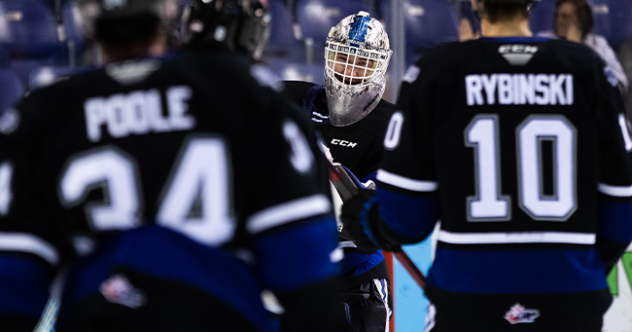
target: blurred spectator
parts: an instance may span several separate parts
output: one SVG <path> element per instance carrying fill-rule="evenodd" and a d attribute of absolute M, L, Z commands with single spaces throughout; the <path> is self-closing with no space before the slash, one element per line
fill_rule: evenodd
<path fill-rule="evenodd" d="M 581 43 L 589 47 L 601 56 L 611 70 L 619 81 L 619 86 L 623 94 L 627 93 L 628 87 L 628 79 L 613 50 L 603 36 L 591 32 L 593 27 L 594 22 L 592 10 L 589 4 L 584 0 L 557 0 L 553 30 L 539 33 L 537 36 L 553 38 L 562 37 L 570 41 Z"/>
<path fill-rule="evenodd" d="M 461 42 L 470 40 L 477 39 L 480 37 L 480 31 L 474 31 L 474 30 L 470 21 L 471 20 L 465 19 L 467 18 L 462 18 L 460 22 L 458 31 L 459 33 L 459 41 L 462 41 Z"/>

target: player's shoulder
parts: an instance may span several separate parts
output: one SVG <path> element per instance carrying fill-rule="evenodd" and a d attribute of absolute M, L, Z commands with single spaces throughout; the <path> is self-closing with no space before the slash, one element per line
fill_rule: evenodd
<path fill-rule="evenodd" d="M 601 57 L 589 47 L 583 44 L 572 42 L 562 39 L 550 39 L 542 45 L 546 47 L 547 55 L 570 59 L 577 62 L 582 63 L 582 62 L 587 64 L 594 63 L 598 64 L 602 62 Z"/>
<path fill-rule="evenodd" d="M 421 58 L 418 59 L 415 66 L 422 67 L 429 63 L 435 65 L 448 64 L 463 58 L 463 54 L 464 50 L 476 48 L 475 44 L 468 42 L 463 43 L 461 42 L 451 42 L 437 46 L 426 51 Z"/>
<path fill-rule="evenodd" d="M 281 92 L 284 97 L 296 104 L 302 107 L 306 96 L 309 90 L 317 86 L 316 84 L 310 82 L 300 81 L 282 81 L 282 88 Z"/>
<path fill-rule="evenodd" d="M 32 108 L 41 108 L 46 109 L 46 113 L 50 114 L 64 109 L 63 105 L 74 100 L 85 91 L 101 85 L 108 79 L 101 68 L 99 69 L 92 69 L 67 77 L 47 86 L 35 89 L 28 94 L 21 102 L 16 105 L 18 109 L 28 110 Z"/>
<path fill-rule="evenodd" d="M 431 80 L 437 77 L 448 75 L 461 67 L 470 63 L 477 57 L 482 56 L 482 46 L 478 43 L 470 41 L 468 42 L 453 42 L 440 45 L 425 51 L 423 55 L 417 60 L 415 64 L 408 68 L 407 72 L 404 77 L 404 81 L 411 83 L 419 77 L 422 72 L 425 79 Z"/>
<path fill-rule="evenodd" d="M 396 107 L 395 105 L 389 102 L 382 99 L 378 104 L 375 109 L 368 114 L 362 121 L 358 122 L 358 125 L 364 129 L 381 138 L 384 138 L 390 119 L 395 111 Z"/>

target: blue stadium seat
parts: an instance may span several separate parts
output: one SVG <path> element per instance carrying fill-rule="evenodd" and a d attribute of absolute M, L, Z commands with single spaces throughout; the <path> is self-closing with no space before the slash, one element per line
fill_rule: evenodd
<path fill-rule="evenodd" d="M 604 36 L 615 51 L 619 50 L 621 45 L 632 38 L 632 0 L 592 0 L 590 1 L 593 12 L 594 20 L 594 25 L 593 32 Z"/>
<path fill-rule="evenodd" d="M 50 9 L 39 0 L 0 0 L 0 49 L 5 50 L 10 60 L 10 66 L 22 81 L 23 85 L 27 85 L 30 72 L 35 68 L 43 65 L 56 63 L 62 57 L 64 53 L 58 38 L 55 20 Z"/>
<path fill-rule="evenodd" d="M 48 7 L 49 7 L 51 11 L 54 11 L 55 9 L 57 0 L 39 0 Z"/>
<path fill-rule="evenodd" d="M 66 40 L 69 52 L 75 59 L 84 51 L 84 33 L 80 15 L 79 8 L 75 2 L 68 1 L 63 4 L 61 13 Z"/>
<path fill-rule="evenodd" d="M 314 64 L 310 65 L 304 64 L 290 64 L 281 72 L 281 76 L 283 80 L 297 80 L 309 82 L 314 83 L 320 85 L 324 85 L 324 66 L 321 64 Z"/>
<path fill-rule="evenodd" d="M 341 20 L 345 17 L 362 11 L 370 12 L 371 8 L 361 0 L 298 0 L 296 10 L 297 20 L 300 25 L 303 38 L 313 38 L 316 44 L 324 44 L 331 28 L 337 24 Z"/>
<path fill-rule="evenodd" d="M 404 7 L 406 43 L 406 63 L 411 64 L 426 50 L 444 43 L 458 41 L 459 37 L 458 33 L 459 21 L 457 10 L 451 2 L 444 0 L 404 0 Z M 382 4 L 387 30 L 391 10 L 389 0 Z"/>
<path fill-rule="evenodd" d="M 268 65 L 270 68 L 277 76 L 283 80 L 312 82 L 316 84 L 323 85 L 324 83 L 324 64 L 289 63 L 284 61 L 275 61 L 269 61 Z"/>
<path fill-rule="evenodd" d="M 553 30 L 554 25 L 555 1 L 551 0 L 537 0 L 534 4 L 531 12 L 529 18 L 529 22 L 530 28 L 534 34 L 534 35 L 540 32 Z"/>
<path fill-rule="evenodd" d="M 289 47 L 297 45 L 298 43 L 294 36 L 293 24 L 294 20 L 292 14 L 285 4 L 282 0 L 271 0 L 269 3 L 269 9 L 272 16 L 271 27 L 271 34 L 268 43 L 268 47 L 276 48 L 279 47 Z"/>
<path fill-rule="evenodd" d="M 66 78 L 70 76 L 74 71 L 69 67 L 44 66 L 44 67 L 37 68 L 31 72 L 29 79 L 29 90 L 31 91 L 48 86 Z"/>
<path fill-rule="evenodd" d="M 23 96 L 24 92 L 23 87 L 18 77 L 11 70 L 4 68 L 0 68 L 0 114 L 4 113 L 5 110 L 12 107 Z"/>

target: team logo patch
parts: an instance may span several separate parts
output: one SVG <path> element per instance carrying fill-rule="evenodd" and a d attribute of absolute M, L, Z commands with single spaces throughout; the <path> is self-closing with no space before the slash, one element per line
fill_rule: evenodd
<path fill-rule="evenodd" d="M 126 277 L 120 274 L 118 274 L 111 277 L 100 285 L 100 291 L 109 302 L 122 305 L 134 309 L 136 309 L 146 304 L 146 298 L 143 292 L 132 285 Z"/>
<path fill-rule="evenodd" d="M 510 310 L 505 314 L 504 318 L 512 325 L 520 323 L 533 323 L 535 319 L 540 316 L 540 311 L 536 309 L 528 309 L 518 303 L 514 304 Z"/>

